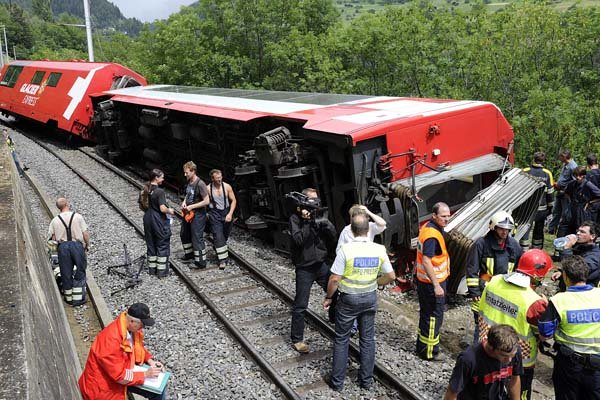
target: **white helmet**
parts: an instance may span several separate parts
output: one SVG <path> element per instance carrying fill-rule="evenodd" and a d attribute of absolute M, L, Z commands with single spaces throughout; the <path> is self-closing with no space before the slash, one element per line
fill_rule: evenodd
<path fill-rule="evenodd" d="M 512 230 L 514 227 L 514 221 L 512 217 L 508 212 L 504 211 L 499 211 L 494 213 L 491 218 L 489 224 L 489 230 L 493 230 L 497 227 Z"/>

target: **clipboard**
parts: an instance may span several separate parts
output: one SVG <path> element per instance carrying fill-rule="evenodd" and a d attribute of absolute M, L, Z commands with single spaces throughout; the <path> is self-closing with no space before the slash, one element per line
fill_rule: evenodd
<path fill-rule="evenodd" d="M 170 371 L 167 371 L 159 373 L 158 377 L 151 378 L 146 376 L 144 383 L 140 385 L 134 385 L 134 387 L 150 392 L 158 394 L 161 394 L 164 390 L 168 381 L 171 375 Z M 135 365 L 132 372 L 141 372 L 147 370 L 150 366 L 146 364 L 141 365 Z"/>

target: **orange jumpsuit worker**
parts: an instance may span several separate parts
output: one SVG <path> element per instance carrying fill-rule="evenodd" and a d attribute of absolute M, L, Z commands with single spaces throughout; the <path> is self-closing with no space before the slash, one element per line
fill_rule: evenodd
<path fill-rule="evenodd" d="M 160 394 L 152 393 L 133 386 L 143 384 L 146 377 L 157 377 L 163 367 L 152 358 L 152 354 L 144 347 L 143 336 L 143 326 L 152 326 L 156 322 L 150 316 L 149 308 L 144 303 L 135 303 L 99 333 L 91 347 L 84 370 L 79 380 L 79 386 L 84 400 L 125 400 L 128 392 L 135 393 L 152 400 L 166 400 L 166 389 Z M 151 366 L 145 371 L 133 372 L 134 365 L 139 365 L 144 363 Z"/>

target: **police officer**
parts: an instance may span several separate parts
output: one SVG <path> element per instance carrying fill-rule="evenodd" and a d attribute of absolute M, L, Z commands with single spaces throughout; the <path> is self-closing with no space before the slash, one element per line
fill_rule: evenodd
<path fill-rule="evenodd" d="M 309 346 L 304 341 L 304 315 L 309 303 L 310 291 L 315 281 L 326 291 L 329 277 L 329 268 L 325 261 L 328 251 L 327 244 L 335 242 L 336 232 L 332 223 L 326 219 L 315 219 L 309 210 L 302 206 L 298 206 L 295 213 L 291 215 L 289 219 L 292 242 L 292 261 L 295 266 L 296 283 L 295 288 L 295 297 L 292 307 L 291 330 L 291 339 L 293 348 L 300 353 L 309 353 Z M 302 193 L 316 208 L 321 204 L 316 190 L 312 188 L 305 188 Z M 330 310 L 330 320 L 333 316 L 333 306 Z"/>
<path fill-rule="evenodd" d="M 169 270 L 168 258 L 170 254 L 170 240 L 171 234 L 170 219 L 166 215 L 174 215 L 174 209 L 167 207 L 165 191 L 160 186 L 164 180 L 164 173 L 159 169 L 153 169 L 150 173 L 150 182 L 145 186 L 144 190 L 149 198 L 148 208 L 145 212 L 143 219 L 144 227 L 144 233 L 147 249 L 147 261 L 150 274 L 162 277 L 168 276 Z"/>
<path fill-rule="evenodd" d="M 544 152 L 539 151 L 534 153 L 533 158 L 533 162 L 530 167 L 523 168 L 523 171 L 528 173 L 533 176 L 540 179 L 545 185 L 545 195 L 540 200 L 537 212 L 534 218 L 533 227 L 523 237 L 520 241 L 520 245 L 524 251 L 528 250 L 530 247 L 539 249 L 543 249 L 544 237 L 544 225 L 546 218 L 552 211 L 554 204 L 554 180 L 552 174 L 548 169 L 544 168 L 544 164 L 546 156 Z M 530 232 L 532 235 L 532 241 L 529 240 Z"/>
<path fill-rule="evenodd" d="M 339 289 L 339 295 L 336 306 L 334 350 L 332 372 L 328 383 L 331 388 L 338 391 L 342 389 L 345 378 L 348 360 L 348 347 L 353 323 L 357 319 L 360 333 L 360 367 L 358 375 L 359 386 L 367 389 L 371 387 L 373 380 L 373 372 L 375 357 L 375 316 L 377 308 L 377 285 L 384 285 L 394 280 L 395 275 L 386 251 L 385 247 L 371 242 L 368 237 L 369 229 L 369 217 L 363 213 L 353 215 L 351 222 L 353 241 L 342 245 L 332 266 L 325 299 L 322 304 L 326 310 L 331 304 L 334 294 Z"/>
<path fill-rule="evenodd" d="M 476 240 L 469 252 L 467 264 L 467 283 L 469 296 L 472 301 L 471 308 L 473 312 L 475 324 L 473 342 L 476 343 L 479 339 L 478 313 L 480 296 L 485 286 L 494 275 L 499 275 L 513 272 L 515 265 L 517 265 L 522 254 L 522 250 L 517 241 L 511 237 L 510 233 L 514 227 L 514 221 L 511 215 L 504 211 L 498 211 L 492 215 L 489 224 L 489 230 L 486 235 Z"/>
<path fill-rule="evenodd" d="M 187 180 L 186 193 L 181 208 L 184 218 L 181 223 L 181 227 L 180 236 L 184 251 L 183 261 L 187 261 L 193 258 L 194 262 L 191 268 L 200 269 L 206 268 L 206 249 L 204 239 L 204 230 L 207 218 L 206 207 L 210 201 L 206 185 L 196 174 L 197 168 L 195 162 L 189 161 L 183 165 L 184 174 Z"/>
<path fill-rule="evenodd" d="M 439 332 L 442 324 L 445 303 L 446 281 L 450 272 L 450 260 L 445 243 L 443 231 L 450 217 L 449 207 L 445 203 L 439 202 L 432 207 L 432 219 L 419 232 L 416 264 L 417 291 L 420 309 L 419 314 L 419 328 L 416 346 L 416 352 L 422 359 L 429 360 L 437 359 L 439 355 Z"/>
<path fill-rule="evenodd" d="M 570 202 L 568 196 L 566 196 L 565 191 L 570 182 L 574 182 L 573 172 L 578 165 L 571 157 L 571 152 L 566 149 L 562 149 L 559 153 L 558 157 L 563 166 L 558 179 L 554 184 L 555 189 L 557 192 L 555 205 L 552 214 L 553 217 L 548 226 L 548 231 L 551 233 L 556 233 L 557 237 L 564 237 L 568 232 L 571 217 L 570 212 Z"/>
<path fill-rule="evenodd" d="M 537 354 L 537 341 L 536 332 L 538 319 L 545 310 L 547 305 L 547 300 L 539 296 L 534 289 L 541 284 L 541 280 L 552 267 L 552 262 L 549 256 L 543 250 L 533 249 L 524 253 L 519 261 L 516 272 L 494 276 L 484 289 L 479 306 L 480 341 L 485 340 L 491 327 L 500 324 L 506 324 L 512 326 L 519 336 L 524 373 L 521 379 L 521 399 L 531 399 L 531 390 Z"/>
<path fill-rule="evenodd" d="M 220 269 L 224 269 L 228 261 L 228 251 L 227 240 L 231 230 L 233 217 L 234 212 L 237 204 L 235 195 L 231 186 L 222 180 L 222 172 L 217 169 L 212 169 L 209 174 L 212 181 L 208 186 L 210 200 L 208 214 L 211 230 L 213 237 L 215 250 L 217 255 L 218 263 Z"/>
<path fill-rule="evenodd" d="M 69 201 L 65 198 L 61 197 L 56 200 L 56 206 L 61 212 L 51 220 L 48 233 L 51 240 L 58 242 L 58 258 L 62 281 L 62 287 L 65 299 L 68 304 L 75 306 L 83 305 L 86 301 L 86 272 L 87 262 L 85 252 L 89 249 L 90 239 L 87 225 L 81 215 L 71 211 Z"/>
<path fill-rule="evenodd" d="M 554 336 L 555 346 L 557 350 L 552 378 L 557 400 L 590 399 L 600 400 L 600 288 L 594 288 L 586 282 L 589 270 L 583 259 L 577 255 L 564 260 L 562 264 L 567 291 L 559 293 L 552 297 L 546 310 L 540 319 L 538 325 L 540 334 L 546 338 Z"/>

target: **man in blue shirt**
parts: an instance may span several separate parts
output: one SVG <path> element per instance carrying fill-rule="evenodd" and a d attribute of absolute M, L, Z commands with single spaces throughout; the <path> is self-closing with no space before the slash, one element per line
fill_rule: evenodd
<path fill-rule="evenodd" d="M 569 233 L 568 228 L 570 221 L 570 204 L 569 199 L 565 194 L 565 190 L 569 184 L 574 181 L 573 172 L 578 165 L 572 158 L 571 152 L 566 149 L 562 149 L 559 153 L 558 159 L 563 163 L 560 175 L 556 182 L 554 184 L 556 191 L 556 200 L 552 215 L 553 217 L 548 226 L 549 233 L 556 233 L 558 237 L 562 237 Z"/>

